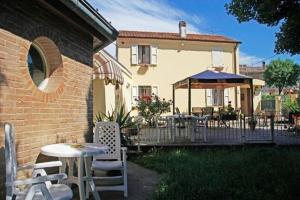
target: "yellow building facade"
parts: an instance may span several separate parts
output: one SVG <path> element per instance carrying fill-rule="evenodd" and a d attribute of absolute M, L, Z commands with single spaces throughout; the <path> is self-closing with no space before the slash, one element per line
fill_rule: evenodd
<path fill-rule="evenodd" d="M 239 46 L 240 42 L 223 36 L 208 35 L 188 34 L 181 36 L 181 33 L 166 33 L 148 32 L 126 31 L 120 31 L 117 41 L 117 57 L 118 61 L 127 67 L 132 74 L 131 98 L 131 102 L 134 107 L 136 98 L 143 95 L 155 94 L 168 100 L 172 98 L 172 84 L 189 76 L 196 74 L 205 70 L 219 70 L 230 73 L 239 73 L 238 69 L 239 63 Z M 240 101 L 240 87 L 222 90 L 216 89 L 201 89 L 192 91 L 192 107 L 200 107 L 213 106 L 216 108 L 223 105 L 227 105 L 230 100 L 234 107 L 238 108 L 241 106 Z M 182 112 L 188 113 L 188 104 L 187 99 L 188 95 L 188 91 L 183 89 L 179 89 L 175 91 L 176 99 L 176 106 Z"/>

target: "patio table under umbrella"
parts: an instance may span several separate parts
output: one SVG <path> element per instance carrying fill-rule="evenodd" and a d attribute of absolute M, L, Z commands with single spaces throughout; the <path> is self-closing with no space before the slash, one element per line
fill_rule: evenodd
<path fill-rule="evenodd" d="M 175 109 L 175 90 L 178 89 L 188 89 L 188 110 L 189 116 L 191 113 L 191 89 L 223 89 L 233 87 L 241 86 L 247 84 L 250 86 L 250 92 L 252 101 L 250 101 L 251 103 L 251 112 L 253 115 L 253 81 L 252 77 L 247 76 L 243 75 L 216 71 L 208 70 L 204 71 L 186 78 L 173 84 L 173 113 Z"/>

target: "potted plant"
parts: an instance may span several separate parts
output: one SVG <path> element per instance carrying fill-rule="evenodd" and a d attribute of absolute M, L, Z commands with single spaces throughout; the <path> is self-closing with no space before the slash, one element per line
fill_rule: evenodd
<path fill-rule="evenodd" d="M 248 124 L 250 128 L 250 130 L 254 131 L 257 124 L 257 121 L 255 117 L 253 116 L 248 120 Z"/>
<path fill-rule="evenodd" d="M 231 102 L 229 102 L 227 107 L 224 107 L 224 108 L 220 110 L 220 119 L 223 120 L 236 120 L 237 118 L 237 111 L 235 110 L 234 109 L 231 105 Z"/>

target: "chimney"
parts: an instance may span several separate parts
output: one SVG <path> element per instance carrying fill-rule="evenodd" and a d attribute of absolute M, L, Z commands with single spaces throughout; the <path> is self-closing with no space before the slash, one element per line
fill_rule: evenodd
<path fill-rule="evenodd" d="M 265 66 L 265 61 L 263 61 L 262 64 L 262 68 L 265 69 L 266 65 Z"/>
<path fill-rule="evenodd" d="M 180 37 L 185 38 L 186 38 L 187 34 L 186 31 L 187 33 L 186 28 L 186 22 L 184 21 L 180 21 L 179 24 L 179 33 Z"/>

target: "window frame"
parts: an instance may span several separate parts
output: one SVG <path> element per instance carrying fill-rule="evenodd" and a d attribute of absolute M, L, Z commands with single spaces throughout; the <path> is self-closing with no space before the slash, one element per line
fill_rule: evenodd
<path fill-rule="evenodd" d="M 34 48 L 38 53 L 42 61 L 43 65 L 44 78 L 43 79 L 38 85 L 36 84 L 35 84 L 38 88 L 42 87 L 43 88 L 46 80 L 46 83 L 48 78 L 49 78 L 50 74 L 50 70 L 49 65 L 47 61 L 47 59 L 43 50 L 42 49 L 37 43 L 33 42 L 32 43 L 29 48 L 30 51 L 30 48 Z M 29 69 L 29 65 L 28 60 L 27 61 L 27 66 Z M 34 82 L 33 77 L 30 75 L 33 82 Z M 30 55 L 28 51 L 28 53 L 27 58 L 27 60 L 29 55 Z"/>
<path fill-rule="evenodd" d="M 50 38 L 44 34 L 38 34 L 35 38 L 34 34 L 32 40 L 25 45 L 26 51 L 21 57 L 25 63 L 26 72 L 23 76 L 26 81 L 26 87 L 30 88 L 31 92 L 37 99 L 42 101 L 46 103 L 56 101 L 63 93 L 63 89 L 65 86 L 66 74 L 64 71 L 64 65 L 63 58 L 58 45 Z M 39 74 L 40 78 L 35 82 L 31 75 L 31 69 L 38 69 L 42 72 Z M 32 63 L 29 54 L 35 56 L 40 60 L 36 64 L 37 68 L 31 68 L 30 65 Z M 43 71 L 42 65 L 43 64 L 41 59 L 46 62 L 45 66 L 48 67 Z M 39 84 L 44 77 L 46 77 L 43 82 Z M 30 47 L 33 51 L 29 53 Z M 32 44 L 37 46 L 33 47 L 32 48 Z M 39 52 L 36 51 L 38 47 Z M 38 55 L 40 52 L 42 55 Z"/>
<path fill-rule="evenodd" d="M 214 47 L 211 52 L 211 59 L 212 67 L 223 67 L 224 65 L 224 52 L 222 47 Z M 216 57 L 217 56 L 219 57 Z"/>
<path fill-rule="evenodd" d="M 212 105 L 215 106 L 223 106 L 224 102 L 223 103 L 224 99 L 224 90 L 222 89 L 212 89 Z"/>
<path fill-rule="evenodd" d="M 152 86 L 150 85 L 138 85 L 138 96 L 139 98 L 143 98 L 143 96 L 141 96 L 140 91 L 142 89 L 143 89 L 142 87 L 144 87 L 144 89 L 145 91 L 148 89 L 150 89 L 150 95 L 148 96 L 152 96 Z M 145 92 L 143 92 L 147 95 L 146 93 L 148 92 Z"/>
<path fill-rule="evenodd" d="M 138 54 L 137 52 L 138 56 L 138 62 L 136 63 L 143 65 L 150 65 L 151 63 L 151 45 L 138 45 L 138 50 L 137 48 Z M 147 46 L 148 50 L 148 62 L 145 62 L 144 55 L 143 57 L 144 53 L 143 55 L 143 49 L 146 49 Z M 142 52 L 140 55 L 140 48 L 142 48 L 141 52 Z M 145 50 L 144 50 L 145 53 L 147 51 Z"/>
<path fill-rule="evenodd" d="M 150 88 L 147 88 L 151 90 L 150 97 L 154 96 L 152 95 L 157 95 L 157 97 L 159 93 L 159 89 L 158 85 L 132 85 L 131 88 L 131 93 L 132 105 L 136 105 L 137 104 L 135 100 L 136 99 L 138 99 L 144 97 L 140 95 L 140 87 L 148 87 Z M 156 88 L 156 92 L 157 94 L 153 93 L 155 87 Z"/>

